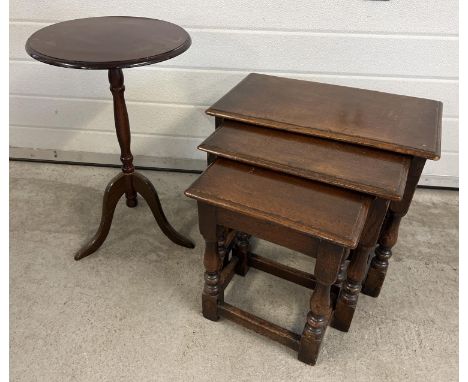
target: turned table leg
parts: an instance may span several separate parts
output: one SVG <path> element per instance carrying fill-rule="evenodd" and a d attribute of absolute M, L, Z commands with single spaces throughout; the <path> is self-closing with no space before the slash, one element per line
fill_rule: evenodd
<path fill-rule="evenodd" d="M 111 90 L 113 97 L 115 129 L 121 151 L 122 173 L 117 176 L 110 182 L 105 191 L 103 201 L 103 206 L 100 225 L 97 232 L 90 241 L 79 250 L 75 256 L 75 260 L 79 260 L 95 252 L 104 242 L 109 232 L 111 225 L 113 216 L 117 203 L 124 193 L 126 197 L 126 203 L 128 207 L 133 207 L 137 206 L 137 192 L 145 199 L 149 206 L 157 223 L 166 236 L 175 243 L 188 248 L 194 248 L 194 244 L 191 241 L 180 234 L 170 225 L 164 213 L 156 190 L 149 180 L 141 174 L 135 172 L 133 161 L 133 156 L 130 149 L 131 136 L 128 115 L 124 95 L 125 90 L 123 73 L 121 69 L 109 69 L 108 76 Z"/>
<path fill-rule="evenodd" d="M 218 239 L 220 236 L 220 232 L 223 228 L 217 225 L 216 216 L 216 207 L 199 202 L 198 201 L 199 221 L 200 234 L 205 238 L 205 250 L 203 263 L 205 268 L 204 279 L 204 286 L 202 294 L 202 312 L 204 317 L 215 322 L 219 319 L 218 308 L 218 302 L 223 301 L 223 290 L 220 281 L 220 273 L 222 266 L 222 260 L 218 252 Z"/>
<path fill-rule="evenodd" d="M 346 280 L 343 282 L 336 304 L 333 318 L 331 322 L 332 327 L 341 331 L 348 332 L 357 304 L 359 294 L 361 290 L 362 283 L 365 277 L 366 273 L 369 255 L 373 247 L 368 247 L 360 245 L 352 254 L 348 268 Z"/>
<path fill-rule="evenodd" d="M 365 294 L 377 298 L 383 285 L 389 264 L 389 260 L 392 255 L 392 248 L 397 242 L 399 226 L 403 215 L 389 210 L 385 220 L 381 234 L 378 241 L 378 245 L 375 249 L 375 255 L 372 259 L 362 292 Z"/>
<path fill-rule="evenodd" d="M 338 297 L 338 293 L 335 291 L 340 291 L 346 279 L 348 264 L 349 266 L 349 260 L 352 256 L 353 252 L 346 248 L 346 252 L 342 259 L 338 275 L 332 287 L 331 294 L 332 305 L 334 309 L 335 308 L 337 301 Z"/>
<path fill-rule="evenodd" d="M 241 276 L 245 276 L 249 270 L 248 259 L 249 254 L 250 250 L 250 241 L 249 243 L 250 236 L 243 232 L 237 232 L 236 242 L 233 248 L 233 255 L 238 257 L 239 261 L 236 266 L 236 274 Z"/>
<path fill-rule="evenodd" d="M 384 282 L 392 252 L 392 248 L 396 244 L 398 237 L 398 233 L 401 220 L 407 213 L 422 172 L 425 164 L 425 159 L 416 157 L 413 157 L 409 171 L 404 195 L 401 201 L 395 202 L 391 202 L 389 209 L 378 240 L 378 246 L 375 251 L 375 255 L 370 265 L 362 291 L 365 294 L 374 297 L 378 297 Z"/>
<path fill-rule="evenodd" d="M 375 199 L 369 212 L 363 232 L 359 243 L 356 249 L 352 252 L 349 265 L 347 269 L 347 275 L 339 294 L 331 324 L 332 327 L 342 331 L 348 331 L 356 308 L 359 295 L 363 282 L 365 278 L 370 254 L 375 245 L 390 202 L 382 199 Z"/>
<path fill-rule="evenodd" d="M 347 254 L 346 249 L 327 242 L 321 242 L 318 249 L 314 273 L 316 284 L 310 300 L 310 308 L 300 341 L 299 345 L 298 356 L 299 360 L 308 364 L 315 365 L 320 349 L 324 334 L 328 325 L 332 309 L 330 294 L 332 284 L 336 281 L 344 258 Z"/>
<path fill-rule="evenodd" d="M 227 231 L 225 227 L 221 228 L 218 230 L 217 241 L 217 251 L 220 258 L 222 265 L 221 269 L 222 268 L 224 268 L 229 262 L 229 254 L 226 247 L 226 231 Z"/>

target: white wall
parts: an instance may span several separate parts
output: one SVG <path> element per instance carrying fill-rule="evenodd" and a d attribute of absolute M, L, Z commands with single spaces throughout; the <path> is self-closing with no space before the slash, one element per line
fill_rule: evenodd
<path fill-rule="evenodd" d="M 120 1 L 110 0 L 10 0 L 10 152 L 12 156 L 43 158 L 74 159 L 99 162 L 118 161 L 118 148 L 113 131 L 113 118 L 106 72 L 57 68 L 33 61 L 24 51 L 24 44 L 30 34 L 42 27 L 57 21 L 90 16 L 125 15 L 153 17 L 173 22 L 185 27 L 192 36 L 193 45 L 186 53 L 174 59 L 152 66 L 125 70 L 128 107 L 132 132 L 132 147 L 137 163 L 188 168 L 202 167 L 204 155 L 196 150 L 196 145 L 213 130 L 214 120 L 204 114 L 204 110 L 250 72 L 255 71 L 297 78 L 359 87 L 440 100 L 444 103 L 442 160 L 426 164 L 422 183 L 445 186 L 458 186 L 458 5 L 456 0 L 392 0 L 388 1 L 338 0 L 333 1 L 313 0 L 286 1 L 206 0 L 191 1 L 169 0 Z"/>

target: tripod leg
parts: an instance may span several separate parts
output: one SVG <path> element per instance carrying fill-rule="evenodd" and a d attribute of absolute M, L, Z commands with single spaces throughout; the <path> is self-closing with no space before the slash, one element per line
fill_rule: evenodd
<path fill-rule="evenodd" d="M 108 235 L 117 203 L 121 197 L 125 193 L 126 187 L 127 177 L 132 175 L 127 175 L 120 173 L 112 179 L 106 188 L 103 199 L 103 203 L 101 221 L 98 230 L 91 240 L 78 251 L 75 256 L 75 260 L 79 260 L 95 252 L 102 244 Z"/>
<path fill-rule="evenodd" d="M 194 243 L 177 232 L 168 221 L 164 213 L 156 190 L 150 181 L 146 177 L 139 173 L 136 172 L 132 174 L 133 178 L 133 185 L 138 193 L 145 199 L 149 206 L 157 223 L 163 232 L 170 240 L 179 245 L 189 248 L 193 248 L 195 247 Z"/>

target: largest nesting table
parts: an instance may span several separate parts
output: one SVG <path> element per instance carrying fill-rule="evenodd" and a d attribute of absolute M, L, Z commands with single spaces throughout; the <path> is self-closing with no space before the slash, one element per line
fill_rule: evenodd
<path fill-rule="evenodd" d="M 176 244 L 193 249 L 194 244 L 175 230 L 165 216 L 156 190 L 148 179 L 134 169 L 132 153 L 130 149 L 131 134 L 124 94 L 124 78 L 122 69 L 154 64 L 180 55 L 190 47 L 191 39 L 188 33 L 182 28 L 174 24 L 150 18 L 113 16 L 79 19 L 58 23 L 44 28 L 36 32 L 26 41 L 26 52 L 36 60 L 52 65 L 67 68 L 95 70 L 107 70 L 111 93 L 113 97 L 115 128 L 121 151 L 122 172 L 111 180 L 104 193 L 101 221 L 99 228 L 93 238 L 77 252 L 74 259 L 78 260 L 95 252 L 105 240 L 109 231 L 117 202 L 125 194 L 127 207 L 137 206 L 137 192 L 146 200 L 159 226 L 166 236 Z"/>

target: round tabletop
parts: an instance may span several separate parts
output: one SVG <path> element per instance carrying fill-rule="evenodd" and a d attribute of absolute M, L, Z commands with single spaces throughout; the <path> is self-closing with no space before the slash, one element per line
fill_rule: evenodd
<path fill-rule="evenodd" d="M 125 68 L 147 65 L 163 61 L 175 57 L 187 50 L 191 44 L 191 39 L 189 35 L 183 28 L 171 23 L 154 19 L 139 17 L 111 16 L 79 19 L 62 22 L 48 26 L 34 33 L 26 42 L 26 52 L 35 59 L 49 64 L 63 67 L 85 69 L 102 69 Z"/>

